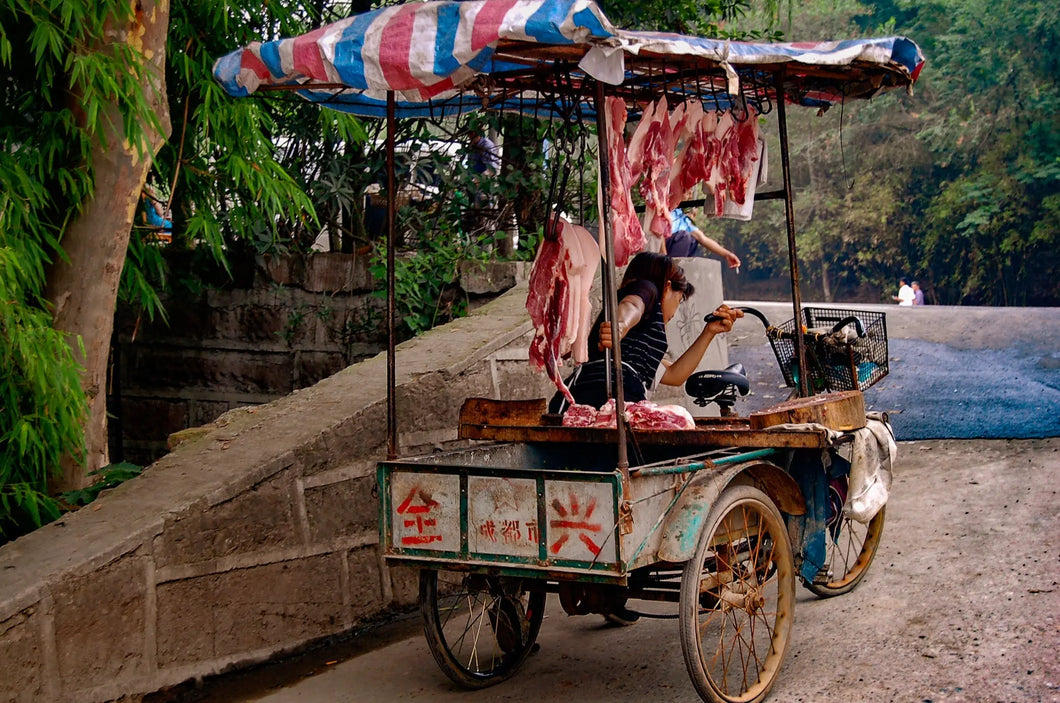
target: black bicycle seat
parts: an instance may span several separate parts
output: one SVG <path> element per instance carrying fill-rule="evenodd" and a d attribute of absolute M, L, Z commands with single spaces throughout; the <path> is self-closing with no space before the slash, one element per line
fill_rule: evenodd
<path fill-rule="evenodd" d="M 731 385 L 742 397 L 749 392 L 749 382 L 742 364 L 737 363 L 731 365 L 724 370 L 710 370 L 693 373 L 687 380 L 685 384 L 685 393 L 694 398 L 711 398 L 725 392 Z"/>

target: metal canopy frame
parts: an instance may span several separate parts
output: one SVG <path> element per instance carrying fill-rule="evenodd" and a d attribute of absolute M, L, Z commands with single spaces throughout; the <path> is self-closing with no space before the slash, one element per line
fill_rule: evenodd
<path fill-rule="evenodd" d="M 457 92 L 439 93 L 435 99 L 399 104 L 394 88 L 387 86 L 384 112 L 378 79 L 373 93 L 339 81 L 337 66 L 325 71 L 319 61 L 337 61 L 333 47 L 310 56 L 305 47 L 331 31 L 329 41 L 344 40 L 352 23 L 381 16 L 382 9 L 333 25 L 340 34 L 326 27 L 295 39 L 269 43 L 267 58 L 259 44 L 218 59 L 213 73 L 232 95 L 247 95 L 255 91 L 294 91 L 312 101 L 365 116 L 385 117 L 387 178 L 387 352 L 387 458 L 397 458 L 395 289 L 396 197 L 394 162 L 396 121 L 400 115 L 442 117 L 478 109 L 520 111 L 540 117 L 542 112 L 557 112 L 546 100 L 568 100 L 559 112 L 570 116 L 575 102 L 583 119 L 595 119 L 599 136 L 607 133 L 605 97 L 622 97 L 635 120 L 643 104 L 664 94 L 680 100 L 699 99 L 706 109 L 723 110 L 751 103 L 760 115 L 777 109 L 783 179 L 781 190 L 755 194 L 755 200 L 784 199 L 794 320 L 802 320 L 786 112 L 787 103 L 827 109 L 832 103 L 873 96 L 889 88 L 913 86 L 924 60 L 917 45 L 902 37 L 816 44 L 759 45 L 649 32 L 630 32 L 613 28 L 589 0 L 551 3 L 546 0 L 541 7 L 592 14 L 582 26 L 574 15 L 568 16 L 585 34 L 567 34 L 569 25 L 536 25 L 533 31 L 509 27 L 498 35 L 485 63 L 476 63 L 469 80 L 460 80 Z M 600 214 L 606 261 L 603 270 L 605 314 L 612 320 L 617 306 L 614 253 L 610 217 Z M 581 64 L 610 52 L 622 52 L 622 80 L 613 85 L 596 80 Z M 628 487 L 629 473 L 624 417 L 617 413 L 618 457 L 624 488 Z M 598 153 L 603 213 L 610 213 L 608 149 L 600 148 Z M 799 394 L 810 395 L 802 335 L 794 336 L 800 368 Z M 620 349 L 617 338 L 613 345 L 616 402 L 623 402 Z M 448 66 L 456 57 L 442 57 Z M 373 84 L 364 74 L 358 81 Z M 303 72 L 312 69 L 315 79 Z"/>
<path fill-rule="evenodd" d="M 515 98 L 538 95 L 559 96 L 590 105 L 586 113 L 595 116 L 598 135 L 607 133 L 606 110 L 602 108 L 606 96 L 622 97 L 636 113 L 640 105 L 663 95 L 680 100 L 698 99 L 708 107 L 727 109 L 733 101 L 727 90 L 729 78 L 719 64 L 697 59 L 683 63 L 668 55 L 655 64 L 650 57 L 640 56 L 624 83 L 614 87 L 585 75 L 576 68 L 574 48 L 513 44 L 498 49 L 498 58 L 510 62 L 517 59 L 527 62 L 528 70 L 479 76 L 467 86 L 466 92 L 481 97 L 483 109 L 503 110 Z M 756 194 L 756 200 L 784 198 L 794 319 L 802 319 L 785 103 L 790 100 L 788 86 L 805 86 L 806 75 L 792 78 L 786 65 L 778 64 L 771 73 L 758 66 L 740 76 L 741 91 L 736 101 L 745 100 L 760 107 L 776 105 L 780 135 L 783 186 L 780 190 Z M 394 135 L 396 131 L 395 94 L 388 93 L 386 126 L 388 239 L 387 301 L 388 333 L 387 396 L 388 460 L 397 459 L 396 382 L 395 353 L 396 345 L 394 252 L 396 248 L 396 185 L 394 181 Z M 605 262 L 602 272 L 605 318 L 613 320 L 618 306 L 615 256 L 610 217 L 600 217 L 600 235 L 604 238 Z M 626 489 L 629 480 L 628 429 L 621 412 L 617 414 L 618 465 Z M 599 176 L 604 212 L 611 212 L 609 186 L 611 167 L 607 148 L 598 148 Z M 624 400 L 620 343 L 614 338 L 612 350 L 615 400 L 620 408 Z M 803 341 L 800 335 L 794 341 L 800 366 L 799 394 L 810 395 Z M 556 49 L 561 58 L 547 55 L 547 48 Z M 533 59 L 544 51 L 546 58 Z"/>

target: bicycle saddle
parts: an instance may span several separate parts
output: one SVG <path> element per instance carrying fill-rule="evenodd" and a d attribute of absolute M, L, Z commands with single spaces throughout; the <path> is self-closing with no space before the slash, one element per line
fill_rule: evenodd
<path fill-rule="evenodd" d="M 744 367 L 739 363 L 731 365 L 724 370 L 710 370 L 693 373 L 687 380 L 685 384 L 685 393 L 694 398 L 710 399 L 723 393 L 731 387 L 742 396 L 746 395 L 749 391 L 749 382 Z"/>

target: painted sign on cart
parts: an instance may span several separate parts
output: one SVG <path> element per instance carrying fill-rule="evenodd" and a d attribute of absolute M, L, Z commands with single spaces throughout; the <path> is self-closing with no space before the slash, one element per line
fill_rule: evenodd
<path fill-rule="evenodd" d="M 473 553 L 527 557 L 535 559 L 539 557 L 540 529 L 538 523 L 537 481 L 533 479 L 517 479 L 471 476 L 468 480 L 468 538 L 469 550 Z"/>
<path fill-rule="evenodd" d="M 572 566 L 587 564 L 602 566 L 617 563 L 618 548 L 615 539 L 616 499 L 614 482 L 556 479 L 539 477 L 471 476 L 449 473 L 395 471 L 390 474 L 390 548 L 400 551 L 463 554 L 473 559 L 532 564 L 539 567 L 549 564 Z M 461 491 L 461 481 L 466 481 L 465 492 Z"/>
<path fill-rule="evenodd" d="M 391 502 L 392 546 L 397 548 L 448 551 L 459 551 L 461 539 L 460 526 L 460 478 L 454 475 L 396 472 L 391 475 Z"/>
<path fill-rule="evenodd" d="M 545 495 L 547 522 L 547 551 L 549 559 L 557 559 L 604 563 L 612 563 L 618 560 L 614 532 L 615 500 L 612 485 L 608 483 L 563 481 L 545 481 Z"/>

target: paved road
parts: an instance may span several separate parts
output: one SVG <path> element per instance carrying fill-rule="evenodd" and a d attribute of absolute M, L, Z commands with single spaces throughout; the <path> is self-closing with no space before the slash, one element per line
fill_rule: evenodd
<path fill-rule="evenodd" d="M 1060 475 L 1060 439 L 1039 440 L 935 441 L 902 443 L 881 549 L 865 580 L 850 594 L 823 602 L 800 588 L 792 644 L 770 701 L 776 703 L 831 701 L 936 703 L 997 701 L 1025 703 L 1060 702 L 1060 569 L 1060 499 L 1055 478 Z M 377 703 L 381 701 L 495 703 L 506 700 L 551 703 L 666 700 L 677 703 L 699 701 L 684 670 L 676 620 L 644 620 L 629 628 L 605 628 L 598 616 L 566 617 L 552 599 L 539 640 L 541 648 L 512 680 L 485 691 L 469 692 L 454 688 L 437 669 L 415 620 L 389 625 L 362 644 L 318 652 L 299 661 L 207 687 L 195 701 L 261 701 L 265 703 Z"/>
<path fill-rule="evenodd" d="M 902 441 L 881 549 L 865 581 L 851 594 L 823 602 L 800 588 L 792 646 L 770 701 L 777 703 L 829 701 L 901 701 L 939 703 L 954 701 L 1060 702 L 1060 429 L 1060 310 L 931 309 L 889 315 L 891 375 L 866 395 L 869 406 L 890 411 L 899 439 L 948 436 L 962 440 Z M 435 666 L 414 617 L 396 621 L 345 644 L 246 674 L 224 677 L 178 699 L 186 701 L 351 702 L 404 701 L 539 701 L 699 701 L 684 671 L 676 620 L 648 620 L 624 629 L 606 628 L 597 616 L 567 617 L 552 601 L 539 641 L 542 646 L 513 680 L 476 694 L 453 688 Z M 755 370 L 753 392 L 737 409 L 742 413 L 785 399 L 770 349 L 750 324 L 732 333 L 730 357 Z M 762 304 L 772 322 L 788 319 L 784 306 Z M 966 439 L 1046 436 L 1054 439 Z"/>
<path fill-rule="evenodd" d="M 1060 436 L 1060 308 L 969 308 L 934 306 L 920 308 L 874 305 L 845 305 L 840 307 L 887 313 L 886 323 L 889 334 L 889 375 L 865 393 L 868 408 L 888 411 L 897 437 L 904 440 L 939 438 L 1026 438 Z M 752 380 L 752 394 L 738 404 L 735 409 L 742 414 L 782 401 L 788 391 L 770 346 L 763 342 L 762 325 L 754 320 L 740 321 L 730 336 L 730 362 L 743 362 Z M 732 303 L 757 307 L 776 325 L 792 317 L 790 304 Z"/>

